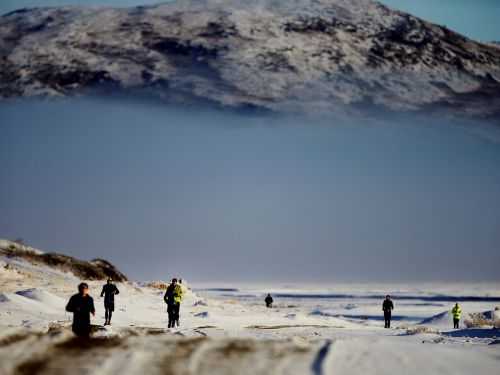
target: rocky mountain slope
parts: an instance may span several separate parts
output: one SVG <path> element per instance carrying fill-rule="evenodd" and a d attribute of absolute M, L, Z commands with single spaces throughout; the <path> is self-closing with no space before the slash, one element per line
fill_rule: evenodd
<path fill-rule="evenodd" d="M 61 96 L 80 94 L 95 90 L 150 95 L 168 102 L 195 103 L 201 102 L 239 108 L 257 108 L 275 111 L 314 112 L 346 112 L 371 110 L 380 108 L 398 111 L 446 108 L 454 113 L 478 116 L 495 116 L 500 114 L 500 48 L 475 42 L 445 28 L 388 8 L 372 0 L 250 0 L 246 1 L 188 0 L 154 6 L 123 9 L 71 7 L 24 9 L 0 17 L 0 97 Z"/>

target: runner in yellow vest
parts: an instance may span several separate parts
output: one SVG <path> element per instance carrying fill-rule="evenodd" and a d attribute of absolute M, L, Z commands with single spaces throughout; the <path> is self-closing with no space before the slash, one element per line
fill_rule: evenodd
<path fill-rule="evenodd" d="M 180 305 L 182 301 L 183 293 L 182 286 L 178 283 L 175 277 L 167 288 L 166 292 L 164 296 L 164 300 L 167 305 L 168 318 L 168 328 L 174 328 L 177 324 L 177 328 L 179 326 L 180 312 Z"/>
<path fill-rule="evenodd" d="M 454 325 L 454 328 L 457 329 L 459 328 L 459 323 L 461 316 L 462 311 L 458 303 L 456 303 L 451 312 L 452 312 Z"/>

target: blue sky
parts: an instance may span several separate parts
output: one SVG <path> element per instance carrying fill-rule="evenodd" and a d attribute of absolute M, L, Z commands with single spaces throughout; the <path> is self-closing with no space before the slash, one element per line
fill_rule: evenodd
<path fill-rule="evenodd" d="M 381 0 L 381 2 L 392 7 L 411 13 L 425 19 L 457 31 L 472 38 L 478 39 L 484 41 L 500 41 L 500 1 L 496 0 L 389 0 Z"/>

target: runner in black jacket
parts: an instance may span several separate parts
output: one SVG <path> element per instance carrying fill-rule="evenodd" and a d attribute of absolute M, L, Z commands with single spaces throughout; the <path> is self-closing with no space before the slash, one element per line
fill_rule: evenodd
<path fill-rule="evenodd" d="M 102 298 L 104 295 L 105 318 L 105 325 L 111 325 L 111 320 L 114 309 L 114 298 L 115 294 L 119 294 L 118 288 L 112 283 L 112 279 L 110 277 L 107 281 L 107 284 L 104 285 L 102 289 L 101 296 Z"/>
<path fill-rule="evenodd" d="M 66 307 L 66 311 L 73 313 L 73 320 L 72 329 L 75 334 L 80 337 L 89 337 L 91 329 L 90 318 L 90 314 L 95 315 L 95 309 L 93 299 L 88 293 L 88 285 L 85 283 L 81 283 L 78 287 L 79 292 L 71 297 Z"/>
<path fill-rule="evenodd" d="M 267 308 L 271 308 L 273 303 L 273 299 L 271 295 L 269 293 L 265 299 L 266 306 Z"/>

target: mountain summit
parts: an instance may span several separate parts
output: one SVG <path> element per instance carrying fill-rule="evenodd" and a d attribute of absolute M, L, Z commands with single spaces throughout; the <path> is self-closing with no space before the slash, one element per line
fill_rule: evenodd
<path fill-rule="evenodd" d="M 456 114 L 468 114 L 472 116 L 495 116 L 500 114 L 500 47 L 476 42 L 454 32 L 370 0 L 314 0 L 258 1 L 191 0 L 151 6 L 126 8 L 70 7 L 22 9 L 0 17 L 0 97 L 61 96 L 80 94 L 95 90 L 150 95 L 168 102 L 185 103 L 203 102 L 237 108 L 255 108 L 283 112 L 345 112 L 384 109 L 392 111 L 424 111 L 445 108 Z"/>

